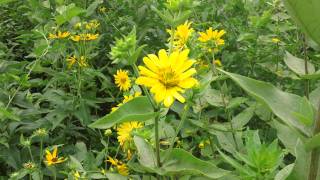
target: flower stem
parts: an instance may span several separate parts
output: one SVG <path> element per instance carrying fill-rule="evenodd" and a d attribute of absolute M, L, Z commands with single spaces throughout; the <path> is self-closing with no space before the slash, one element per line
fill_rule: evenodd
<path fill-rule="evenodd" d="M 30 146 L 28 146 L 28 149 L 32 162 L 34 162 L 34 160 L 31 150 Z"/>
<path fill-rule="evenodd" d="M 40 153 L 39 157 L 40 155 L 39 160 L 39 166 L 41 167 L 42 158 L 43 154 L 43 138 L 41 138 L 40 141 Z"/>
<path fill-rule="evenodd" d="M 158 112 L 156 117 L 155 120 L 154 124 L 155 126 L 155 135 L 156 151 L 156 157 L 157 167 L 161 167 L 160 154 L 160 147 L 159 132 L 159 127 L 160 113 Z"/>
<path fill-rule="evenodd" d="M 179 124 L 175 132 L 175 136 L 172 139 L 170 143 L 169 149 L 167 151 L 164 157 L 164 160 L 166 160 L 172 151 L 175 141 L 175 140 L 183 126 L 187 118 L 188 110 L 189 112 L 190 107 L 187 103 L 184 108 L 184 112 L 183 113 Z"/>

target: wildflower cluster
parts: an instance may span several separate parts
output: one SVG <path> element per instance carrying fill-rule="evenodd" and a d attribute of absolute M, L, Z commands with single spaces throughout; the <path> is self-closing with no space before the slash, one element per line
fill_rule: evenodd
<path fill-rule="evenodd" d="M 129 170 L 126 164 L 121 161 L 120 161 L 117 159 L 115 159 L 109 156 L 107 162 L 108 162 L 114 167 L 115 167 L 119 174 L 123 175 L 124 176 L 128 176 L 129 174 Z"/>

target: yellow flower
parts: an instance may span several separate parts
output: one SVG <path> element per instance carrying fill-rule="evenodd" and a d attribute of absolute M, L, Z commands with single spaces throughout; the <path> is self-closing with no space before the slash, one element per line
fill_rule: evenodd
<path fill-rule="evenodd" d="M 126 164 L 121 164 L 117 166 L 118 173 L 124 176 L 128 176 L 129 175 L 129 171 L 128 168 Z"/>
<path fill-rule="evenodd" d="M 180 52 L 176 51 L 168 55 L 164 49 L 159 51 L 158 56 L 151 54 L 143 58 L 144 63 L 147 67 L 139 66 L 140 74 L 136 81 L 137 84 L 147 86 L 154 95 L 154 97 L 157 103 L 163 102 L 166 107 L 170 107 L 174 101 L 176 99 L 183 103 L 185 102 L 185 98 L 179 93 L 184 93 L 184 89 L 189 89 L 198 84 L 198 81 L 191 76 L 197 73 L 195 69 L 190 67 L 196 62 L 188 58 L 189 50 L 184 50 Z"/>
<path fill-rule="evenodd" d="M 96 40 L 99 36 L 99 34 L 92 34 L 88 33 L 84 35 L 86 36 L 82 39 L 85 40 L 89 41 L 92 40 Z"/>
<path fill-rule="evenodd" d="M 201 141 L 198 146 L 201 150 L 202 149 L 205 147 L 204 142 Z"/>
<path fill-rule="evenodd" d="M 209 41 L 213 40 L 213 41 L 215 44 L 215 46 L 218 46 L 226 44 L 224 43 L 226 42 L 222 39 L 221 38 L 226 32 L 223 30 L 217 31 L 219 30 L 213 30 L 210 26 L 210 28 L 205 31 L 207 32 L 199 32 L 200 37 L 198 39 L 199 41 L 204 43 Z"/>
<path fill-rule="evenodd" d="M 81 177 L 79 172 L 77 171 L 76 170 L 73 174 L 74 179 L 77 180 Z"/>
<path fill-rule="evenodd" d="M 132 99 L 141 95 L 141 92 L 135 92 L 135 94 L 133 95 L 125 95 L 123 100 L 122 103 L 120 103 L 115 107 L 112 108 L 111 112 L 113 112 L 119 108 L 119 107 L 127 102 Z"/>
<path fill-rule="evenodd" d="M 135 121 L 131 121 L 133 122 L 125 122 L 121 124 L 117 127 L 117 132 L 118 138 L 117 136 L 118 141 L 122 147 L 123 146 L 124 146 L 126 142 L 131 142 L 132 140 L 132 134 L 130 133 L 136 129 L 142 128 L 143 127 L 142 123 Z"/>
<path fill-rule="evenodd" d="M 69 69 L 77 62 L 77 60 L 75 56 L 75 55 L 68 57 L 66 61 L 67 61 L 67 65 Z"/>
<path fill-rule="evenodd" d="M 124 91 L 128 91 L 130 89 L 131 85 L 131 81 L 128 76 L 128 71 L 124 70 L 120 70 L 122 69 L 116 71 L 118 72 L 114 75 L 115 80 L 115 84 L 120 88 L 120 90 Z"/>
<path fill-rule="evenodd" d="M 112 163 L 110 164 L 116 167 L 119 174 L 124 175 L 122 176 L 127 176 L 129 175 L 129 171 L 127 165 L 120 161 L 116 159 L 111 158 L 113 157 L 108 156 L 108 158 L 107 162 L 108 162 Z"/>
<path fill-rule="evenodd" d="M 83 56 L 81 56 L 78 62 L 79 66 L 82 67 L 87 67 L 88 65 L 85 57 Z"/>
<path fill-rule="evenodd" d="M 168 39 L 169 43 L 173 37 L 173 45 L 174 45 L 176 50 L 180 50 L 184 48 L 189 38 L 192 34 L 194 32 L 193 28 L 190 28 L 190 27 L 192 23 L 187 21 L 183 24 L 178 26 L 176 30 L 174 31 L 174 35 L 172 31 L 168 29 L 167 32 L 172 36 Z"/>
<path fill-rule="evenodd" d="M 80 35 L 73 35 L 69 38 L 72 40 L 76 42 L 80 41 L 81 39 Z"/>
<path fill-rule="evenodd" d="M 278 44 L 281 40 L 277 38 L 272 38 L 272 42 L 276 44 Z"/>
<path fill-rule="evenodd" d="M 58 31 L 58 33 L 56 34 L 49 33 L 49 37 L 47 38 L 52 39 L 62 39 L 67 37 L 71 34 L 67 31 L 65 32 Z"/>
<path fill-rule="evenodd" d="M 218 59 L 216 59 L 216 61 L 215 59 L 213 63 L 217 66 L 221 67 L 222 65 L 221 61 Z"/>
<path fill-rule="evenodd" d="M 48 150 L 46 150 L 46 157 L 45 155 L 46 160 L 43 162 L 46 162 L 48 166 L 50 166 L 56 164 L 61 163 L 67 160 L 65 159 L 67 158 L 62 157 L 58 158 L 57 153 L 57 147 L 55 147 L 52 153 Z"/>
<path fill-rule="evenodd" d="M 93 29 L 97 29 L 95 28 L 99 27 L 100 23 L 96 20 L 94 20 L 90 21 L 89 23 L 87 23 L 85 27 L 87 27 L 85 28 L 89 30 Z"/>
<path fill-rule="evenodd" d="M 80 22 L 79 22 L 75 24 L 74 27 L 75 29 L 80 28 L 82 27 L 82 23 Z"/>

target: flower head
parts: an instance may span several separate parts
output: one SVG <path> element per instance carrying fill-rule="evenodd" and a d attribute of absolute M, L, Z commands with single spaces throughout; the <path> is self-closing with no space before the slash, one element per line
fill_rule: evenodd
<path fill-rule="evenodd" d="M 117 136 L 118 142 L 119 142 L 121 146 L 125 146 L 125 143 L 130 142 L 128 143 L 132 142 L 132 135 L 131 133 L 136 129 L 142 128 L 143 126 L 144 125 L 140 122 L 134 121 L 130 122 L 125 122 L 121 124 L 117 127 L 117 132 L 118 138 Z"/>
<path fill-rule="evenodd" d="M 221 40 L 222 36 L 226 33 L 224 30 L 217 31 L 219 30 L 213 30 L 210 26 L 210 28 L 205 31 L 207 32 L 199 32 L 200 37 L 197 39 L 201 42 L 206 43 L 210 41 L 212 41 L 216 44 L 214 45 L 217 46 L 224 45 L 225 43 L 225 42 L 222 38 Z"/>
<path fill-rule="evenodd" d="M 71 56 L 66 59 L 67 63 L 67 65 L 69 69 L 76 63 L 81 67 L 87 67 L 88 65 L 87 59 L 83 56 L 79 57 L 81 58 L 76 58 L 76 56 L 74 55 L 72 56 Z"/>
<path fill-rule="evenodd" d="M 36 166 L 37 165 L 32 162 L 26 162 L 28 163 L 24 163 L 23 166 L 25 169 L 34 169 Z"/>
<path fill-rule="evenodd" d="M 81 176 L 79 172 L 77 171 L 76 170 L 73 174 L 73 176 L 75 180 L 79 180 L 79 179 Z"/>
<path fill-rule="evenodd" d="M 215 65 L 219 67 L 223 66 L 222 65 L 221 61 L 218 59 L 217 59 L 213 61 L 214 65 Z"/>
<path fill-rule="evenodd" d="M 86 27 L 85 25 L 86 29 L 91 30 L 91 29 L 95 29 L 100 26 L 100 23 L 96 20 L 91 20 L 90 22 L 86 23 Z"/>
<path fill-rule="evenodd" d="M 118 173 L 124 176 L 128 176 L 129 175 L 129 171 L 127 165 L 117 159 L 111 158 L 113 157 L 108 156 L 108 158 L 107 162 L 108 162 L 112 163 L 110 164 L 117 168 Z"/>
<path fill-rule="evenodd" d="M 182 103 L 185 103 L 185 98 L 179 93 L 184 93 L 186 88 L 187 89 L 191 88 L 199 82 L 191 76 L 197 73 L 195 69 L 190 67 L 196 62 L 188 58 L 189 50 L 184 50 L 180 52 L 176 51 L 171 54 L 167 54 L 167 52 L 163 49 L 159 51 L 158 56 L 150 54 L 142 59 L 147 67 L 139 66 L 140 73 L 140 77 L 137 78 L 136 83 L 140 85 L 144 85 L 148 87 L 153 94 L 155 99 L 157 103 L 163 102 L 166 107 L 170 107 L 174 101 L 175 98 Z"/>
<path fill-rule="evenodd" d="M 68 37 L 70 34 L 70 32 L 66 31 L 65 32 L 57 31 L 59 32 L 55 34 L 49 33 L 49 37 L 47 38 L 52 39 L 62 39 Z"/>
<path fill-rule="evenodd" d="M 190 28 L 192 22 L 189 22 L 187 21 L 183 24 L 178 26 L 176 30 L 174 31 L 174 35 L 172 31 L 168 29 L 167 32 L 172 36 L 168 39 L 169 43 L 172 39 L 173 37 L 173 45 L 174 45 L 176 50 L 180 50 L 184 48 L 186 45 L 186 44 L 194 31 L 193 28 Z"/>
<path fill-rule="evenodd" d="M 276 44 L 278 44 L 281 40 L 277 38 L 272 38 L 272 42 Z"/>
<path fill-rule="evenodd" d="M 131 81 L 128 76 L 128 71 L 124 70 L 120 70 L 122 69 L 116 71 L 118 72 L 114 75 L 115 80 L 115 84 L 120 88 L 120 90 L 124 91 L 128 91 L 130 89 L 131 85 Z"/>
<path fill-rule="evenodd" d="M 59 158 L 57 155 L 57 151 L 58 151 L 57 147 L 55 147 L 52 153 L 48 150 L 46 150 L 46 157 L 45 155 L 46 160 L 45 161 L 48 166 L 49 166 L 61 163 L 67 160 L 65 159 L 67 158 L 61 157 Z"/>

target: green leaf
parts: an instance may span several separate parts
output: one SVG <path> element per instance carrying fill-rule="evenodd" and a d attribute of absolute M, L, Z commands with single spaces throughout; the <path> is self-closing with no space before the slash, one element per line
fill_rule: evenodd
<path fill-rule="evenodd" d="M 306 97 L 304 97 L 302 101 L 300 103 L 299 111 L 297 112 L 293 112 L 293 115 L 297 117 L 301 123 L 302 122 L 304 124 L 309 126 L 312 125 L 314 117 L 314 112 L 312 104 L 310 103 Z"/>
<path fill-rule="evenodd" d="M 81 8 L 74 5 L 75 4 L 71 4 L 67 6 L 64 10 L 64 11 L 61 12 L 63 13 L 55 17 L 57 25 L 61 25 L 66 22 L 71 20 L 73 17 L 77 16 L 82 13 L 86 12 L 85 10 Z"/>
<path fill-rule="evenodd" d="M 136 136 L 135 135 L 134 140 L 138 153 L 139 157 L 139 161 L 141 165 L 151 168 L 155 168 L 156 166 L 156 159 L 154 151 L 150 145 L 142 138 L 138 136 Z"/>
<path fill-rule="evenodd" d="M 197 175 L 197 174 L 213 179 L 218 179 L 223 177 L 229 174 L 230 172 L 219 168 L 215 166 L 215 165 L 197 158 L 195 157 L 190 153 L 182 149 L 173 149 L 171 153 L 169 155 L 167 159 L 163 164 L 161 168 L 159 173 L 162 175 L 181 174 L 192 174 Z M 166 151 L 161 154 L 166 154 Z"/>
<path fill-rule="evenodd" d="M 305 75 L 307 74 L 305 70 L 305 60 L 298 58 L 294 56 L 288 52 L 286 52 L 286 54 L 284 58 L 284 60 L 287 66 L 294 72 L 299 75 Z M 309 62 L 307 62 L 308 70 L 308 74 L 312 74 L 315 73 L 315 69 L 314 65 Z"/>
<path fill-rule="evenodd" d="M 234 129 L 240 129 L 248 123 L 253 116 L 254 114 L 255 109 L 254 107 L 250 107 L 244 110 L 244 111 L 240 113 L 232 119 L 233 130 Z"/>
<path fill-rule="evenodd" d="M 91 16 L 95 11 L 98 6 L 102 3 L 103 3 L 103 0 L 95 0 L 94 2 L 90 4 L 91 5 L 87 8 L 86 12 L 87 10 L 86 15 L 87 17 Z"/>
<path fill-rule="evenodd" d="M 222 72 L 226 74 L 240 86 L 248 93 L 257 100 L 267 105 L 272 111 L 272 112 L 288 125 L 293 127 L 297 129 L 302 133 L 310 137 L 312 133 L 311 132 L 311 128 L 308 128 L 302 124 L 296 116 L 294 116 L 294 112 L 300 112 L 300 104 L 305 100 L 301 97 L 297 95 L 284 92 L 278 89 L 271 84 L 261 81 L 256 80 L 243 76 L 236 74 L 231 73 L 220 70 Z"/>
<path fill-rule="evenodd" d="M 320 6 L 320 1 L 318 0 L 284 0 L 284 2 L 289 12 L 293 18 L 300 26 L 303 31 L 319 45 L 320 45 L 320 28 L 319 23 L 320 25 L 320 18 L 319 20 L 320 14 L 320 10 L 319 12 Z"/>
<path fill-rule="evenodd" d="M 12 2 L 17 0 L 0 0 L 0 5 L 2 5 Z"/>
<path fill-rule="evenodd" d="M 275 180 L 286 180 L 291 173 L 294 167 L 294 164 L 290 164 L 288 165 L 278 172 L 275 177 Z"/>
<path fill-rule="evenodd" d="M 293 180 L 297 180 L 308 179 L 308 175 L 310 167 L 311 153 L 305 150 L 303 142 L 299 139 L 297 142 L 295 149 L 296 158 L 295 165 L 290 176 L 286 179 Z"/>
<path fill-rule="evenodd" d="M 8 119 L 16 121 L 20 121 L 20 117 L 16 115 L 12 112 L 8 110 L 3 107 L 0 107 L 0 121 L 2 121 L 6 119 Z"/>
<path fill-rule="evenodd" d="M 315 135 L 311 138 L 306 141 L 305 146 L 307 150 L 311 150 L 320 146 L 320 133 L 319 133 Z"/>
<path fill-rule="evenodd" d="M 310 93 L 310 101 L 315 109 L 318 109 L 320 101 L 320 87 L 317 88 Z"/>
<path fill-rule="evenodd" d="M 109 128 L 115 125 L 115 124 L 130 121 L 145 121 L 154 118 L 156 114 L 154 111 L 152 106 L 148 98 L 144 96 L 140 97 L 137 97 L 120 106 L 117 110 L 97 120 L 93 123 L 88 126 L 92 128 L 105 129 Z"/>

